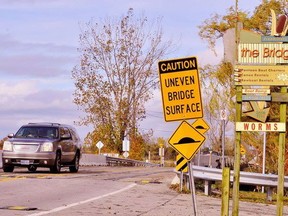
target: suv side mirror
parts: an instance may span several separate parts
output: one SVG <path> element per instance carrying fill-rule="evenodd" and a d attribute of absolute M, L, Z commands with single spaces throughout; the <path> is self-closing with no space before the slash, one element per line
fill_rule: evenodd
<path fill-rule="evenodd" d="M 61 137 L 61 139 L 71 139 L 71 135 L 67 134 L 63 134 Z"/>
<path fill-rule="evenodd" d="M 9 138 L 13 138 L 14 137 L 14 133 L 11 133 L 6 136 Z"/>

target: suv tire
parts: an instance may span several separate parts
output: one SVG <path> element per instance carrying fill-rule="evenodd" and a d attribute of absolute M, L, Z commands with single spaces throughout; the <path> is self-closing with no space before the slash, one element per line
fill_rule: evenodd
<path fill-rule="evenodd" d="M 73 173 L 78 172 L 79 168 L 79 164 L 80 158 L 79 152 L 77 152 L 74 159 L 73 163 L 75 163 L 71 166 L 69 166 L 70 173 L 71 172 L 75 172 Z"/>
<path fill-rule="evenodd" d="M 31 166 L 28 166 L 28 171 L 32 172 L 36 172 L 37 168 L 37 167 L 33 165 L 29 165 Z"/>
<path fill-rule="evenodd" d="M 14 166 L 11 166 L 3 165 L 3 171 L 6 172 L 13 172 L 14 168 Z"/>
<path fill-rule="evenodd" d="M 61 153 L 58 151 L 57 151 L 54 165 L 50 168 L 50 172 L 56 173 L 60 173 L 61 169 Z"/>

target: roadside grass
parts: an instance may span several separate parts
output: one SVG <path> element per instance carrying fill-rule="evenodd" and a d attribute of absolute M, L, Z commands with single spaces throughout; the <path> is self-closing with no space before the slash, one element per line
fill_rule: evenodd
<path fill-rule="evenodd" d="M 277 201 L 277 194 L 273 193 L 272 197 L 272 201 L 268 201 L 267 198 L 267 194 L 265 191 L 264 193 L 260 192 L 248 191 L 241 191 L 240 189 L 239 194 L 239 200 L 242 201 L 256 203 L 268 204 L 272 204 L 276 205 Z M 288 197 L 284 195 L 283 200 L 283 205 L 288 206 Z M 213 193 L 213 191 L 211 197 L 216 197 L 221 198 L 221 191 L 217 193 Z M 230 190 L 230 199 L 232 199 L 232 187 Z"/>
<path fill-rule="evenodd" d="M 239 193 L 239 200 L 242 201 L 255 203 L 270 204 L 276 205 L 277 201 L 277 195 L 274 191 L 272 198 L 272 201 L 268 201 L 267 198 L 267 194 L 265 191 L 264 193 L 255 191 L 244 191 L 240 190 Z M 178 192 L 178 193 L 187 194 L 191 193 L 189 189 L 184 185 L 183 184 L 182 191 L 180 191 L 180 186 L 179 184 L 175 184 L 170 186 L 170 190 L 171 189 Z M 221 193 L 221 189 L 217 188 L 213 188 L 215 189 L 212 189 L 212 193 L 210 196 L 212 197 L 221 199 L 222 194 Z M 197 183 L 195 184 L 196 192 L 196 193 L 200 195 L 204 195 L 204 185 Z M 283 201 L 283 205 L 288 206 L 288 197 L 284 195 Z M 232 200 L 232 193 L 233 188 L 230 188 L 230 200 Z"/>

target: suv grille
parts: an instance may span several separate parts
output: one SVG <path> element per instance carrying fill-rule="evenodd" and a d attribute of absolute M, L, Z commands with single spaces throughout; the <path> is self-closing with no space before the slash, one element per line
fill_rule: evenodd
<path fill-rule="evenodd" d="M 39 148 L 39 144 L 37 143 L 21 144 L 23 143 L 14 143 L 13 147 L 14 151 L 14 152 L 23 153 L 28 153 L 37 152 L 38 148 Z"/>

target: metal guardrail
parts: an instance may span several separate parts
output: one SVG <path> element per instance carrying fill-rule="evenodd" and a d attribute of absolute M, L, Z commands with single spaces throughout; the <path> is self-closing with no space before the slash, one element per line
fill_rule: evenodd
<path fill-rule="evenodd" d="M 122 158 L 109 156 L 96 154 L 82 154 L 81 160 L 80 161 L 80 165 L 83 166 L 151 166 L 160 166 L 160 164 L 158 164 L 142 161 L 137 160 L 129 159 Z"/>
<path fill-rule="evenodd" d="M 273 187 L 277 186 L 278 182 L 278 175 L 272 174 L 263 174 L 259 173 L 245 172 L 241 171 L 240 174 L 240 183 L 250 185 L 269 186 L 273 186 Z M 200 179 L 213 181 L 222 180 L 222 169 L 210 168 L 206 167 L 196 166 L 193 165 L 193 176 Z M 284 187 L 288 187 L 288 177 L 284 177 Z M 230 172 L 230 182 L 233 182 L 233 177 L 234 173 L 232 169 Z"/>
<path fill-rule="evenodd" d="M 273 187 L 277 187 L 278 183 L 278 175 L 272 174 L 263 174 L 259 173 L 245 172 L 241 171 L 240 174 L 240 184 L 258 186 L 266 186 L 267 192 L 267 200 L 272 201 L 272 189 Z M 210 195 L 211 193 L 211 182 L 216 181 L 222 181 L 222 169 L 211 168 L 193 165 L 192 167 L 193 177 L 197 179 L 202 179 L 205 181 L 204 190 L 205 195 Z M 284 187 L 288 189 L 288 177 L 284 177 Z M 230 172 L 230 182 L 233 182 L 234 173 L 232 169 Z M 183 173 L 183 177 L 187 178 L 186 179 L 185 182 L 190 182 L 187 180 L 189 177 L 188 173 Z M 178 174 L 181 172 L 177 172 Z"/>
<path fill-rule="evenodd" d="M 118 166 L 116 165 L 125 166 L 160 166 L 160 164 L 157 164 L 141 161 L 129 159 L 119 158 L 114 157 L 106 156 L 106 162 L 108 166 Z"/>

